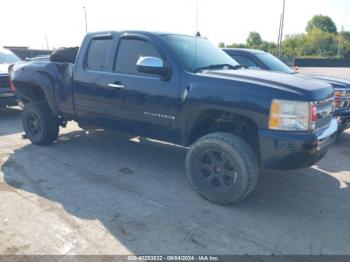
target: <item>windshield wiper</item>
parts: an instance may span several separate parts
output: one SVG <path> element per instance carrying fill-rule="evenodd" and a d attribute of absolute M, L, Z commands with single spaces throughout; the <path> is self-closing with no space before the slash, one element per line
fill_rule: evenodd
<path fill-rule="evenodd" d="M 215 65 L 210 65 L 198 68 L 197 70 L 196 68 L 196 73 L 204 70 L 217 69 L 233 69 L 238 70 L 236 69 L 240 69 L 243 67 L 240 65 L 222 64 L 213 64 Z"/>

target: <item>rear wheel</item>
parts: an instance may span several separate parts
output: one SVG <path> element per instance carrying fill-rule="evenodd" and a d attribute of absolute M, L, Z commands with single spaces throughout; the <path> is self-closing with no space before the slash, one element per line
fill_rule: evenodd
<path fill-rule="evenodd" d="M 50 144 L 57 139 L 59 132 L 59 123 L 58 118 L 53 115 L 50 110 L 49 106 L 44 102 L 37 103 L 30 103 L 25 105 L 22 116 L 22 122 L 27 138 L 34 144 L 41 145 L 45 145 Z"/>
<path fill-rule="evenodd" d="M 191 146 L 186 159 L 186 169 L 189 181 L 197 192 L 203 197 L 218 204 L 225 205 L 229 205 L 241 201 L 249 195 L 256 185 L 258 180 L 259 170 L 257 158 L 248 144 L 238 137 L 229 133 L 224 133 L 218 132 L 203 137 L 198 140 Z"/>

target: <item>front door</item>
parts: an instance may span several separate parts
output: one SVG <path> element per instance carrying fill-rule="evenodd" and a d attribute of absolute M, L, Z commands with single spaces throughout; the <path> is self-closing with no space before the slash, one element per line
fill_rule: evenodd
<path fill-rule="evenodd" d="M 180 105 L 180 72 L 174 69 L 170 79 L 166 80 L 162 80 L 160 76 L 142 73 L 138 71 L 136 65 L 139 58 L 147 56 L 158 57 L 165 61 L 166 59 L 159 51 L 151 41 L 133 36 L 132 38 L 124 37 L 120 39 L 112 75 L 109 78 L 111 87 L 115 87 L 115 91 L 113 96 L 111 96 L 111 103 L 113 106 L 109 107 L 108 113 L 112 118 L 116 120 L 117 124 L 122 127 L 135 130 L 139 135 L 143 136 L 168 139 L 174 136 L 175 131 L 174 124 L 177 119 L 177 115 Z"/>

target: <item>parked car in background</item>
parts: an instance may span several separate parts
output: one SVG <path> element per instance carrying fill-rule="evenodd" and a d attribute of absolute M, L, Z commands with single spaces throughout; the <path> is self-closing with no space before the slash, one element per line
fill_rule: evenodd
<path fill-rule="evenodd" d="M 2 48 L 0 48 L 0 107 L 12 106 L 16 105 L 17 101 L 17 98 L 14 92 L 11 88 L 8 75 L 8 69 L 10 65 L 19 62 L 20 60 L 18 57 L 9 50 Z"/>
<path fill-rule="evenodd" d="M 293 70 L 279 59 L 276 57 L 266 52 L 258 50 L 250 49 L 228 48 L 230 49 L 224 49 L 224 51 L 237 61 L 241 65 L 246 68 L 267 70 L 272 71 L 297 75 L 302 77 L 306 76 L 301 74 L 300 74 Z M 309 75 L 307 77 L 323 81 L 330 83 L 334 87 L 335 95 L 335 106 L 336 108 L 335 115 L 337 119 L 339 127 L 339 132 L 341 132 L 349 128 L 350 128 L 350 80 L 338 78 L 321 76 Z"/>
<path fill-rule="evenodd" d="M 264 71 L 244 70 L 227 54 L 204 38 L 184 35 L 131 31 L 118 32 L 110 31 L 87 34 L 79 51 L 74 49 L 62 50 L 51 57 L 51 61 L 35 61 L 16 64 L 9 72 L 20 99 L 25 103 L 22 120 L 26 135 L 34 144 L 43 145 L 49 144 L 57 139 L 60 126 L 65 127 L 68 121 L 76 120 L 82 128 L 99 127 L 124 131 L 132 135 L 151 138 L 190 147 L 186 158 L 186 170 L 189 181 L 200 195 L 218 204 L 226 205 L 241 201 L 249 195 L 258 181 L 259 168 L 282 169 L 293 169 L 311 166 L 322 158 L 334 141 L 338 126 L 333 116 L 333 87 L 328 83 L 304 79 L 290 75 Z"/>

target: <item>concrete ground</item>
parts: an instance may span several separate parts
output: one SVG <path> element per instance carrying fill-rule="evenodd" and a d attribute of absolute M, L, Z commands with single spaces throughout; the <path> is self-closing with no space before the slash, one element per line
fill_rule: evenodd
<path fill-rule="evenodd" d="M 350 68 L 334 68 L 306 67 L 300 67 L 298 70 L 299 73 L 308 75 L 318 75 L 335 77 L 350 80 Z"/>
<path fill-rule="evenodd" d="M 20 121 L 20 111 L 15 109 L 0 110 L 0 254 L 350 254 L 350 189 L 350 133 L 343 134 L 325 158 L 316 166 L 295 171 L 262 173 L 256 190 L 248 200 L 236 206 L 228 207 L 217 206 L 202 199 L 195 193 L 187 182 L 184 169 L 185 149 L 145 140 L 131 141 L 120 135 L 101 132 L 85 133 L 72 123 L 62 131 L 58 142 L 51 146 L 45 147 L 34 146 L 24 139 Z"/>

